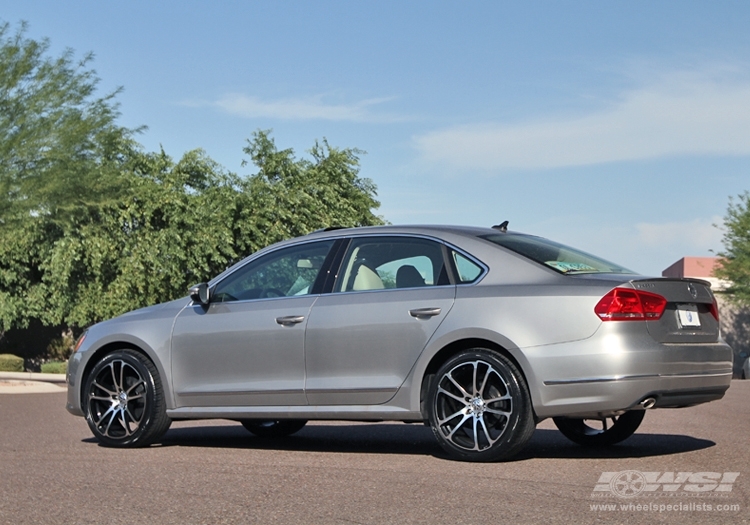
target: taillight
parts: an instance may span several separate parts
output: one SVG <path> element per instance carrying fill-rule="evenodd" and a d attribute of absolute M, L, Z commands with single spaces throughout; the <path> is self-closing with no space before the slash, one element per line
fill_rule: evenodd
<path fill-rule="evenodd" d="M 709 307 L 710 312 L 718 322 L 720 320 L 719 317 L 719 313 L 718 304 L 716 299 L 714 296 L 712 303 Z"/>
<path fill-rule="evenodd" d="M 614 288 L 603 297 L 594 308 L 595 312 L 603 321 L 627 320 L 658 320 L 662 315 L 667 304 L 667 300 L 663 297 L 653 293 L 627 288 Z"/>

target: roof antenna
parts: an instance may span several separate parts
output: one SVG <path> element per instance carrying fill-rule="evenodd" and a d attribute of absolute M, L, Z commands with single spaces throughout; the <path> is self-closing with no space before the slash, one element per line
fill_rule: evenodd
<path fill-rule="evenodd" d="M 497 229 L 501 232 L 507 232 L 508 228 L 509 221 L 507 220 L 500 223 L 502 224 L 492 226 L 493 229 Z"/>

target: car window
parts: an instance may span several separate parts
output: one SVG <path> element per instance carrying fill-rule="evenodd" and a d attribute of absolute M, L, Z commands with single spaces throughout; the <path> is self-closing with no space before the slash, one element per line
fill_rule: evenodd
<path fill-rule="evenodd" d="M 476 280 L 482 272 L 482 268 L 477 264 L 458 252 L 451 251 L 458 275 L 458 279 L 460 283 L 470 283 Z"/>
<path fill-rule="evenodd" d="M 310 293 L 328 253 L 333 245 L 333 240 L 295 246 L 275 251 L 249 263 L 220 282 L 215 288 L 212 294 L 212 302 L 224 302 L 275 297 L 285 297 L 306 295 Z"/>
<path fill-rule="evenodd" d="M 424 239 L 397 237 L 365 237 L 352 240 L 343 261 L 335 291 L 359 291 L 383 289 L 410 288 L 450 284 L 440 243 Z"/>
<path fill-rule="evenodd" d="M 494 234 L 480 237 L 511 250 L 536 262 L 544 265 L 558 272 L 565 274 L 596 273 L 606 273 L 633 274 L 634 272 L 600 258 L 570 247 L 543 238 L 526 235 Z"/>

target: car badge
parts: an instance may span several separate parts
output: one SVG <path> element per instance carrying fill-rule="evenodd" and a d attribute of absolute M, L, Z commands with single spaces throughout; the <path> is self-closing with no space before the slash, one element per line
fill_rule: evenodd
<path fill-rule="evenodd" d="M 688 286 L 688 290 L 693 298 L 694 299 L 696 299 L 698 296 L 698 292 L 694 285 L 691 283 L 689 283 Z"/>

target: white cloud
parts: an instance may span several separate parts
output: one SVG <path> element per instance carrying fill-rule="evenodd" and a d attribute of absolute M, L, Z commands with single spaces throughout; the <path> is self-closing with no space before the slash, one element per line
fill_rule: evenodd
<path fill-rule="evenodd" d="M 657 81 L 625 93 L 614 103 L 605 109 L 581 115 L 510 124 L 492 123 L 458 126 L 431 132 L 415 138 L 416 146 L 424 160 L 467 169 L 495 169 L 512 168 L 533 169 L 588 165 L 609 162 L 638 160 L 680 155 L 750 155 L 750 79 L 736 68 L 724 68 L 719 70 L 697 72 L 676 72 L 660 75 Z"/>
<path fill-rule="evenodd" d="M 722 217 L 716 216 L 710 219 L 695 219 L 691 221 L 681 222 L 653 223 L 636 223 L 637 241 L 643 245 L 651 248 L 655 247 L 667 249 L 677 246 L 694 251 L 683 255 L 693 255 L 721 248 L 723 232 L 714 225 L 721 225 Z"/>
<path fill-rule="evenodd" d="M 372 113 L 372 107 L 390 100 L 390 98 L 369 99 L 349 104 L 336 104 L 326 103 L 322 96 L 268 100 L 253 96 L 234 93 L 225 95 L 216 101 L 208 102 L 184 102 L 185 105 L 198 106 L 210 106 L 217 107 L 227 113 L 246 118 L 267 118 L 287 120 L 319 120 L 365 122 L 389 122 L 401 120 L 400 118 L 392 115 Z"/>

